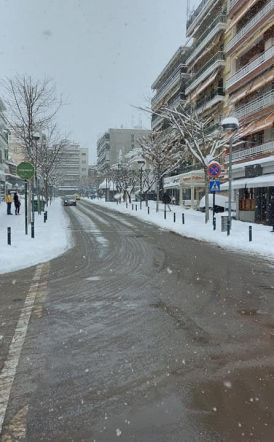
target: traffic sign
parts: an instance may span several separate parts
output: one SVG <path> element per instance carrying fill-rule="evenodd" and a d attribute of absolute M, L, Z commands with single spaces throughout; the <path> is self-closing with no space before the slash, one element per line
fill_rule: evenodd
<path fill-rule="evenodd" d="M 214 161 L 215 162 L 211 162 L 208 166 L 208 175 L 214 178 L 218 178 L 220 175 L 222 170 L 221 166 L 218 162 Z"/>
<path fill-rule="evenodd" d="M 220 181 L 218 180 L 211 180 L 210 183 L 209 188 L 210 192 L 220 192 L 221 188 L 220 190 Z"/>
<path fill-rule="evenodd" d="M 17 167 L 17 175 L 21 178 L 25 180 L 31 179 L 33 177 L 35 169 L 34 168 L 33 164 L 32 164 L 28 162 L 21 162 Z"/>

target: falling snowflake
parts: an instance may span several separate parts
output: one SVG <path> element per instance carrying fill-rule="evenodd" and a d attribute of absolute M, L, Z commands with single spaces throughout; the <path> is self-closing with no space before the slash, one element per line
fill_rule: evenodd
<path fill-rule="evenodd" d="M 121 430 L 117 428 L 116 431 L 116 433 L 117 437 L 121 436 L 122 432 Z"/>

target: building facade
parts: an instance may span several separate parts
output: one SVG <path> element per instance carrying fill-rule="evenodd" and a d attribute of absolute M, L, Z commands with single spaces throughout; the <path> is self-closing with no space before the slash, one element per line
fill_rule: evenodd
<path fill-rule="evenodd" d="M 240 124 L 237 143 L 234 147 L 232 156 L 233 166 L 233 186 L 239 219 L 250 221 L 266 222 L 266 209 L 271 197 L 274 193 L 274 170 L 273 166 L 274 144 L 274 6 L 274 0 L 229 0 L 228 5 L 228 19 L 225 42 L 226 66 L 226 78 L 225 82 L 226 98 L 226 114 L 237 117 Z M 227 155 L 224 162 L 228 163 L 229 159 Z"/>
<path fill-rule="evenodd" d="M 132 150 L 139 147 L 138 139 L 149 134 L 150 130 L 138 128 L 133 129 L 110 129 L 106 132 L 98 139 L 97 144 L 97 165 L 98 171 L 103 173 L 109 168 L 117 164 L 125 162 L 126 155 Z"/>
<path fill-rule="evenodd" d="M 61 153 L 56 170 L 57 180 L 59 184 L 58 187 L 59 194 L 64 195 L 71 194 L 79 192 L 84 182 L 88 180 L 88 149 L 81 148 L 79 144 L 67 140 Z"/>

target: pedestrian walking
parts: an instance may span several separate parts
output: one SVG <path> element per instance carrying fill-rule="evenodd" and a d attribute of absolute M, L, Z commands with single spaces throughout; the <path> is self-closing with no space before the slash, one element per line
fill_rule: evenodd
<path fill-rule="evenodd" d="M 15 209 L 15 215 L 19 215 L 20 213 L 20 209 L 21 203 L 19 199 L 18 193 L 16 191 L 14 194 L 14 199 L 13 197 Z"/>
<path fill-rule="evenodd" d="M 11 211 L 11 207 L 13 200 L 12 196 L 10 191 L 9 190 L 5 196 L 5 201 L 7 205 L 7 215 L 12 215 Z"/>
<path fill-rule="evenodd" d="M 167 195 L 169 194 L 165 192 L 163 195 L 162 200 L 162 201 L 168 208 L 170 212 L 171 210 L 171 209 L 169 205 L 171 201 L 171 199 L 169 195 Z"/>

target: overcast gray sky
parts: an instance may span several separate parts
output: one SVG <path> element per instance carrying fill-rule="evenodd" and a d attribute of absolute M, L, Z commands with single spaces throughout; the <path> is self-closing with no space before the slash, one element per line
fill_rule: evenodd
<path fill-rule="evenodd" d="M 65 98 L 66 104 L 58 117 L 61 130 L 90 151 L 90 163 L 96 163 L 96 141 L 99 135 L 111 127 L 129 127 L 138 123 L 141 116 L 144 127 L 149 127 L 149 120 L 130 105 L 147 105 L 147 98 L 152 96 L 150 85 L 179 46 L 185 42 L 186 0 L 21 0 L 0 0 L 0 55 L 1 77 L 12 77 L 16 74 L 29 74 L 36 78 L 50 77 L 55 80 L 58 91 Z"/>

